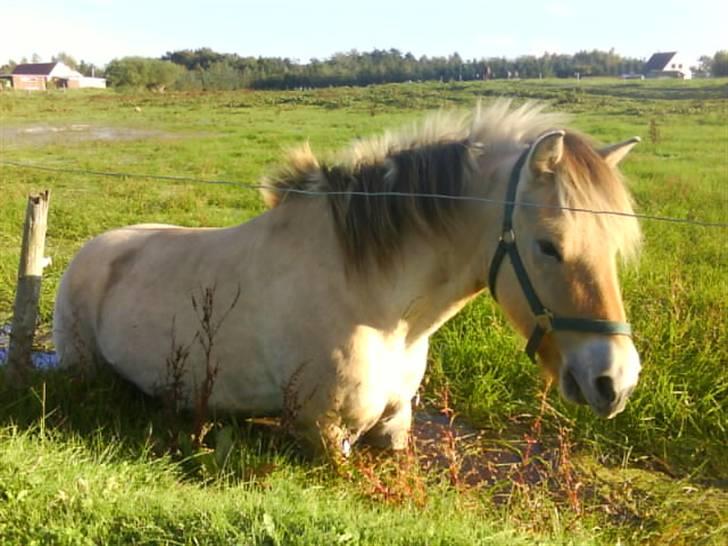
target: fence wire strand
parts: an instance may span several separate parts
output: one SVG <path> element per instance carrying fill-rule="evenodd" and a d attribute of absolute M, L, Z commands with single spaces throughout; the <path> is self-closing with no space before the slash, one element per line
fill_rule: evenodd
<path fill-rule="evenodd" d="M 463 196 L 433 193 L 418 193 L 385 191 L 381 192 L 349 191 L 322 191 L 293 188 L 281 188 L 261 184 L 219 179 L 203 179 L 189 176 L 163 175 L 140 173 L 100 171 L 68 167 L 57 167 L 32 163 L 4 160 L 0 160 L 0 165 L 23 169 L 28 169 L 59 173 L 101 177 L 146 179 L 188 183 L 232 186 L 250 190 L 268 189 L 283 193 L 289 193 L 310 196 L 336 196 L 414 198 L 439 199 L 475 202 L 499 206 L 512 205 L 521 207 L 557 210 L 598 215 L 617 216 L 710 228 L 728 228 L 728 222 L 713 222 L 696 219 L 614 211 L 610 211 L 519 201 L 512 201 L 472 196 Z"/>

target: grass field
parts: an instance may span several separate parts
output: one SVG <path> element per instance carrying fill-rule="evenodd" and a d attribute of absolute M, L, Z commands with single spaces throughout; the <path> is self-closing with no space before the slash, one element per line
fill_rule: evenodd
<path fill-rule="evenodd" d="M 309 462 L 276 428 L 212 417 L 203 442 L 190 441 L 191 418 L 174 415 L 109 376 L 83 386 L 58 373 L 38 374 L 29 392 L 15 392 L 5 385 L 0 369 L 0 543 L 58 543 L 464 544 L 577 543 L 725 544 L 728 540 L 728 273 L 727 230 L 644 221 L 645 244 L 639 263 L 622 271 L 624 297 L 644 367 L 641 381 L 625 412 L 609 422 L 562 403 L 554 391 L 541 397 L 544 387 L 539 372 L 521 352 L 522 341 L 512 334 L 489 297 L 481 297 L 435 335 L 422 397 L 432 412 L 446 405 L 506 450 L 531 439 L 548 455 L 538 480 L 519 479 L 518 468 L 507 478 L 472 487 L 457 479 L 455 456 L 437 470 L 423 470 L 415 453 L 386 458 L 358 450 L 345 465 Z M 439 107 L 465 107 L 500 96 L 540 100 L 574 115 L 573 125 L 606 143 L 638 134 L 644 139 L 623 166 L 642 213 L 728 222 L 728 81 L 553 81 L 415 84 L 292 92 L 246 92 L 207 94 L 121 95 L 113 92 L 28 94 L 0 93 L 0 160 L 30 162 L 56 167 L 254 182 L 279 161 L 284 148 L 308 139 L 318 152 L 333 151 L 353 138 L 398 125 Z M 196 226 L 223 226 L 243 222 L 264 210 L 258 194 L 241 187 L 48 172 L 0 165 L 0 325 L 10 320 L 26 194 L 46 188 L 53 190 L 46 252 L 54 259 L 44 278 L 40 331 L 48 331 L 56 285 L 68 261 L 85 241 L 106 229 L 138 222 L 162 222 Z"/>

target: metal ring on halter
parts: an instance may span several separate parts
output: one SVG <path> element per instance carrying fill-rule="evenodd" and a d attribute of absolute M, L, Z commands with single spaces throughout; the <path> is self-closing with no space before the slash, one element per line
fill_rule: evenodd
<path fill-rule="evenodd" d="M 553 315 L 548 309 L 544 309 L 544 310 L 541 314 L 537 314 L 535 317 L 536 324 L 544 331 L 544 334 L 548 333 L 554 330 L 553 319 Z"/>
<path fill-rule="evenodd" d="M 510 245 L 515 243 L 515 234 L 512 228 L 503 232 L 500 240 L 504 243 Z"/>

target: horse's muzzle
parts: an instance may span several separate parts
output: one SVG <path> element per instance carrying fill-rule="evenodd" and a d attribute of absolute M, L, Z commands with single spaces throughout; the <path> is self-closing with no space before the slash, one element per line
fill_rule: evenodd
<path fill-rule="evenodd" d="M 600 339 L 582 345 L 566 359 L 560 373 L 560 389 L 563 396 L 568 401 L 579 404 L 588 404 L 597 415 L 606 418 L 612 418 L 623 410 L 638 381 L 640 368 L 639 358 L 631 341 L 627 338 L 600 336 Z"/>

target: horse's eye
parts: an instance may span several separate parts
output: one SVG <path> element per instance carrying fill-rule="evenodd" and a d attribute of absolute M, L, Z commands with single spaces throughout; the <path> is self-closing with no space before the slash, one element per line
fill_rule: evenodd
<path fill-rule="evenodd" d="M 553 258 L 562 263 L 563 258 L 554 244 L 549 241 L 545 240 L 538 240 L 537 243 L 541 252 L 545 255 Z"/>

